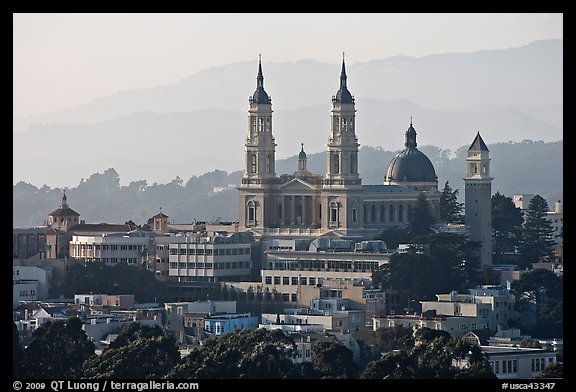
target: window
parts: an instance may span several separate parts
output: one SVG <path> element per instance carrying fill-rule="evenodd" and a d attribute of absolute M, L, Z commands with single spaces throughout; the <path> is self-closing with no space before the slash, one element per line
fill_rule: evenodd
<path fill-rule="evenodd" d="M 314 277 L 310 277 L 309 280 L 309 285 L 314 286 L 316 283 L 316 279 Z"/>
<path fill-rule="evenodd" d="M 392 204 L 389 209 L 389 222 L 393 222 L 394 220 L 394 207 Z"/>
<path fill-rule="evenodd" d="M 404 206 L 400 205 L 398 207 L 398 219 L 400 222 L 404 221 L 403 212 L 403 207 Z"/>
<path fill-rule="evenodd" d="M 289 277 L 283 277 L 282 280 L 282 284 L 285 285 L 289 285 L 290 283 Z"/>
<path fill-rule="evenodd" d="M 371 207 L 371 220 L 372 222 L 376 222 L 377 218 L 376 217 L 376 207 L 377 206 L 373 205 Z"/>
<path fill-rule="evenodd" d="M 355 154 L 352 154 L 351 157 L 350 173 L 352 174 L 356 174 L 357 170 L 357 158 Z"/>
<path fill-rule="evenodd" d="M 499 361 L 495 361 L 495 369 L 494 373 L 497 374 L 501 373 L 500 372 L 500 366 L 499 368 L 500 363 Z"/>
<path fill-rule="evenodd" d="M 515 373 L 517 372 L 517 360 L 513 360 L 513 367 L 512 372 Z"/>
<path fill-rule="evenodd" d="M 295 293 L 291 294 L 291 302 L 297 302 L 297 294 L 293 294 Z"/>
<path fill-rule="evenodd" d="M 255 153 L 253 154 L 251 154 L 251 173 L 256 173 L 257 171 L 257 157 Z"/>
<path fill-rule="evenodd" d="M 282 301 L 284 302 L 288 302 L 289 300 L 289 294 L 285 293 L 283 293 L 282 296 Z"/>
<path fill-rule="evenodd" d="M 339 154 L 334 154 L 333 157 L 333 170 L 334 174 L 339 174 L 340 170 Z"/>
<path fill-rule="evenodd" d="M 256 210 L 255 203 L 252 201 L 251 200 L 248 204 L 248 221 L 250 222 L 254 222 L 256 217 Z"/>
<path fill-rule="evenodd" d="M 300 277 L 300 284 L 302 285 L 306 285 L 307 283 L 307 278 L 305 277 Z"/>
<path fill-rule="evenodd" d="M 380 208 L 380 222 L 384 222 L 385 220 L 385 209 L 384 205 L 381 205 Z"/>
<path fill-rule="evenodd" d="M 532 359 L 531 362 L 531 371 L 534 372 L 535 370 L 535 359 Z"/>
<path fill-rule="evenodd" d="M 296 277 L 291 277 L 291 285 L 298 285 L 298 278 Z"/>
<path fill-rule="evenodd" d="M 352 220 L 353 222 L 357 222 L 357 210 L 358 209 L 354 208 L 352 210 Z"/>
<path fill-rule="evenodd" d="M 540 367 L 542 371 L 545 369 L 545 358 L 541 358 L 540 361 Z"/>
<path fill-rule="evenodd" d="M 281 280 L 279 276 L 275 276 L 273 279 L 274 281 L 274 285 L 280 285 L 280 282 Z"/>

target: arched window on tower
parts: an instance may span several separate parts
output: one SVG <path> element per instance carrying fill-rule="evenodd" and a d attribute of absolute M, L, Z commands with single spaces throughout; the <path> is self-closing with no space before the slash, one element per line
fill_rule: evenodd
<path fill-rule="evenodd" d="M 266 122 L 267 123 L 266 126 L 266 130 L 269 132 L 271 132 L 271 121 L 270 117 L 267 117 Z"/>
<path fill-rule="evenodd" d="M 264 130 L 264 122 L 263 118 L 259 118 L 259 132 L 263 132 Z"/>
<path fill-rule="evenodd" d="M 329 221 L 331 225 L 336 225 L 339 221 L 339 216 L 338 206 L 337 202 L 333 201 L 332 201 L 329 206 Z"/>
<path fill-rule="evenodd" d="M 371 210 L 371 222 L 375 223 L 377 219 L 376 216 L 376 206 L 373 204 L 372 203 Z"/>
<path fill-rule="evenodd" d="M 476 173 L 477 175 L 478 171 L 477 165 L 475 165 L 473 166 L 474 172 L 475 175 Z"/>
<path fill-rule="evenodd" d="M 255 224 L 256 218 L 256 206 L 254 201 L 250 200 L 247 204 L 247 222 L 250 224 Z"/>
<path fill-rule="evenodd" d="M 269 154 L 267 156 L 267 173 L 272 173 L 272 156 L 273 155 Z"/>
<path fill-rule="evenodd" d="M 251 153 L 251 173 L 256 173 L 257 171 L 257 156 L 254 152 L 252 155 Z"/>
<path fill-rule="evenodd" d="M 356 154 L 353 153 L 351 156 L 350 167 L 350 173 L 352 174 L 356 174 L 357 172 L 357 158 Z"/>

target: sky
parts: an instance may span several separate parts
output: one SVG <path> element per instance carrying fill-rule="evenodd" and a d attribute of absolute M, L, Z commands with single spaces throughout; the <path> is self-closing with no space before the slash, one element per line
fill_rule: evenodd
<path fill-rule="evenodd" d="M 14 13 L 13 18 L 13 116 L 20 117 L 43 114 L 87 103 L 95 99 L 123 91 L 174 84 L 207 68 L 241 62 L 256 60 L 261 52 L 263 62 L 294 62 L 305 59 L 337 64 L 341 61 L 341 53 L 345 51 L 347 65 L 399 55 L 419 57 L 431 54 L 450 52 L 472 52 L 485 49 L 501 49 L 524 45 L 535 40 L 563 39 L 563 14 L 521 13 L 446 14 L 322 13 L 190 13 L 186 14 L 154 13 L 42 13 Z"/>

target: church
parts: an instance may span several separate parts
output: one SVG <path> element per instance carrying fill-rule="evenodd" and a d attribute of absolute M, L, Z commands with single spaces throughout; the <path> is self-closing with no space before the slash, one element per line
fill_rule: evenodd
<path fill-rule="evenodd" d="M 434 166 L 428 157 L 417 148 L 417 133 L 411 121 L 404 135 L 404 149 L 393 158 L 389 164 L 382 184 L 364 185 L 358 171 L 359 143 L 356 131 L 355 99 L 348 88 L 345 61 L 343 57 L 338 90 L 332 98 L 327 139 L 326 170 L 324 174 L 311 173 L 307 168 L 307 158 L 303 145 L 298 157 L 298 166 L 292 174 L 277 174 L 275 170 L 275 140 L 273 132 L 272 105 L 271 99 L 265 89 L 261 58 L 258 63 L 256 90 L 249 99 L 248 127 L 244 149 L 244 165 L 242 181 L 239 187 L 239 225 L 241 229 L 253 232 L 256 237 L 293 236 L 304 236 L 359 237 L 372 238 L 389 226 L 407 226 L 411 211 L 421 193 L 425 195 L 433 218 L 439 219 L 440 190 Z M 467 173 L 465 179 L 466 205 L 475 204 L 466 209 L 466 217 L 475 227 L 469 227 L 473 239 L 482 241 L 488 250 L 491 235 L 490 219 L 490 203 L 491 199 L 488 149 L 478 132 L 468 152 Z"/>

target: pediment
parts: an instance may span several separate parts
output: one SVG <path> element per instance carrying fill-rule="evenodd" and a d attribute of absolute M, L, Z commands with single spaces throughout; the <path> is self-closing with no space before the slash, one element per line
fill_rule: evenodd
<path fill-rule="evenodd" d="M 301 190 L 304 191 L 308 191 L 316 189 L 310 184 L 300 179 L 296 178 L 295 178 L 280 186 L 280 189 L 284 190 L 297 191 Z"/>

